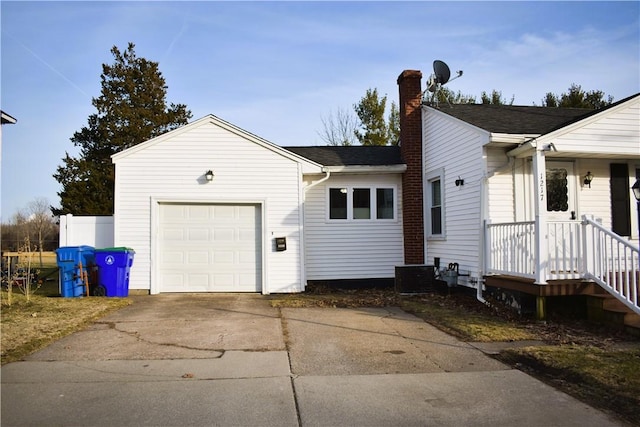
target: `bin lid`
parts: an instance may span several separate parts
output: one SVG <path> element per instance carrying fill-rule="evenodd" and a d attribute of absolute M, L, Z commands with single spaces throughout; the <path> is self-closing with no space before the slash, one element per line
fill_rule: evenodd
<path fill-rule="evenodd" d="M 116 252 L 121 253 L 119 252 L 135 253 L 135 250 L 131 248 L 127 247 L 111 247 L 109 248 L 104 248 L 96 249 L 95 252 Z"/>
<path fill-rule="evenodd" d="M 56 253 L 60 251 L 60 252 L 73 251 L 79 252 L 84 251 L 94 251 L 95 249 L 93 246 L 83 245 L 79 246 L 68 246 L 60 247 L 54 251 L 56 252 Z"/>

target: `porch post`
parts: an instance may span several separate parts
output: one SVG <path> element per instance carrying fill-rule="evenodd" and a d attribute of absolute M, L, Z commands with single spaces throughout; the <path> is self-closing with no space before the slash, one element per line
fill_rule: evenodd
<path fill-rule="evenodd" d="M 535 201 L 534 205 L 535 217 L 535 223 L 534 227 L 535 233 L 535 284 L 547 284 L 546 280 L 548 272 L 548 230 L 546 216 L 547 206 L 545 154 L 542 149 L 536 148 L 533 158 L 534 189 Z"/>

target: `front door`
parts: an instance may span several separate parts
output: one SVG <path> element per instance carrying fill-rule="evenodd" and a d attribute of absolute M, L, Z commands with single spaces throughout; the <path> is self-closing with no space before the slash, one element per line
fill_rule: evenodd
<path fill-rule="evenodd" d="M 570 222 L 577 219 L 576 204 L 576 185 L 574 171 L 574 164 L 571 162 L 547 161 L 546 166 L 547 200 L 547 212 L 549 244 L 549 272 L 561 278 L 578 272 L 579 230 L 578 222 Z"/>

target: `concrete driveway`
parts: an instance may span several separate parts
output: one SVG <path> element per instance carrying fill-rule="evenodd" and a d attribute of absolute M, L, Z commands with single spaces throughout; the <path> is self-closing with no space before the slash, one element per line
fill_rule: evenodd
<path fill-rule="evenodd" d="M 512 369 L 399 309 L 272 309 L 266 297 L 254 294 L 164 294 L 152 296 L 134 296 L 134 304 L 100 320 L 85 330 L 66 337 L 22 361 L 2 366 L 2 426 L 58 425 L 63 426 L 345 426 L 459 426 L 463 425 L 490 426 L 597 426 L 618 425 L 613 419 L 522 373 Z"/>

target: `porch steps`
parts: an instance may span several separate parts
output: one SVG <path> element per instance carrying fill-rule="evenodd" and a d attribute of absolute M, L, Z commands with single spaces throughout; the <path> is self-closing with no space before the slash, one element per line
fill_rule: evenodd
<path fill-rule="evenodd" d="M 589 320 L 599 322 L 604 322 L 618 327 L 636 335 L 640 335 L 640 315 L 635 313 L 614 297 L 608 294 L 597 294 L 588 296 L 587 301 L 587 316 Z"/>

